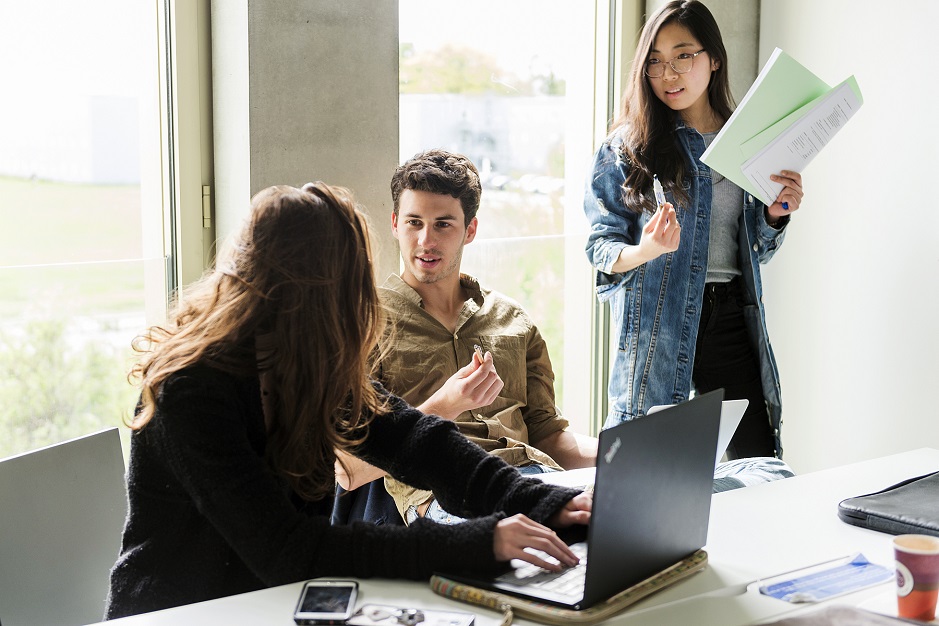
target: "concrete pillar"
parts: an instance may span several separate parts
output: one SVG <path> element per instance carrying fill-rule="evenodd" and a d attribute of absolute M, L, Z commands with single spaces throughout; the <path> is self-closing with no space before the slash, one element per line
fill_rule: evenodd
<path fill-rule="evenodd" d="M 389 232 L 391 206 L 389 181 L 398 160 L 398 4 L 396 0 L 212 0 L 213 74 L 216 215 L 219 241 L 239 228 L 252 194 L 272 184 L 300 185 L 313 179 L 350 187 L 371 216 L 379 278 L 397 269 L 397 251 Z"/>

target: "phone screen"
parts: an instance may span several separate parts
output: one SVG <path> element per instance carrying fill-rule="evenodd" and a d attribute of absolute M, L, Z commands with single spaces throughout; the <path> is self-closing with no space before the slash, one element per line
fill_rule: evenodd
<path fill-rule="evenodd" d="M 302 612 L 323 613 L 345 613 L 351 600 L 352 586 L 307 586 L 300 609 Z"/>
<path fill-rule="evenodd" d="M 298 623 L 314 624 L 319 623 L 341 623 L 350 617 L 355 602 L 357 585 L 354 581 L 315 581 L 306 584 L 303 591 L 295 613 L 295 618 Z"/>

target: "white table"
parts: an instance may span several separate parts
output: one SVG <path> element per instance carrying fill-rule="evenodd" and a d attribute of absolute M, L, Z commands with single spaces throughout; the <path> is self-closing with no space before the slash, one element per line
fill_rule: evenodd
<path fill-rule="evenodd" d="M 708 540 L 709 568 L 689 580 L 648 599 L 631 611 L 611 620 L 614 624 L 682 624 L 721 625 L 748 624 L 772 621 L 787 613 L 809 610 L 819 605 L 795 605 L 761 595 L 756 588 L 758 580 L 860 552 L 872 562 L 892 568 L 894 561 L 890 535 L 848 525 L 837 518 L 837 504 L 843 499 L 879 490 L 908 478 L 939 470 L 939 450 L 925 448 L 914 451 L 822 471 L 715 495 L 712 502 Z M 894 590 L 892 582 L 831 600 L 827 604 L 849 604 L 874 610 L 895 608 Z"/>
<path fill-rule="evenodd" d="M 760 579 L 861 552 L 876 564 L 893 567 L 891 536 L 847 525 L 837 518 L 837 505 L 842 499 L 875 491 L 914 476 L 939 470 L 939 450 L 926 448 L 714 495 L 707 544 L 709 568 L 639 603 L 625 613 L 608 621 L 612 624 L 686 624 L 731 626 L 772 621 L 785 614 L 817 607 L 792 604 L 761 595 L 754 584 Z M 163 626 L 189 624 L 228 626 L 232 624 L 293 625 L 292 612 L 303 583 L 289 585 L 107 622 L 116 626 Z M 375 603 L 431 609 L 471 611 L 477 614 L 476 626 L 498 626 L 500 614 L 436 596 L 425 583 L 369 579 L 360 581 L 359 603 Z M 892 581 L 827 602 L 889 611 L 894 605 Z"/>

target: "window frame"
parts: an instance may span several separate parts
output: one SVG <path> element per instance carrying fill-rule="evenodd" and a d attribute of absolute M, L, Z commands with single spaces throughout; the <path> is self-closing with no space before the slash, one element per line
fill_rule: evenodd
<path fill-rule="evenodd" d="M 213 197 L 214 177 L 212 122 L 211 37 L 210 0 L 181 1 L 177 0 L 158 0 L 161 64 L 160 73 L 162 143 L 161 147 L 163 175 L 161 187 L 163 250 L 165 281 L 163 318 L 175 294 L 186 285 L 198 279 L 214 262 L 215 228 Z"/>

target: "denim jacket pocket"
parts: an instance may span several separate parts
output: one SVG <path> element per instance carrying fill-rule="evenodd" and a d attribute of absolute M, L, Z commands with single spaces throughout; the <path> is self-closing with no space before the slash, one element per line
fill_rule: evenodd
<path fill-rule="evenodd" d="M 622 352 L 628 352 L 630 349 L 630 340 L 634 333 L 636 317 L 635 306 L 635 292 L 631 287 L 623 288 L 622 297 L 614 298 L 611 303 L 612 307 L 612 320 L 617 320 L 621 325 L 617 342 L 617 349 Z"/>

